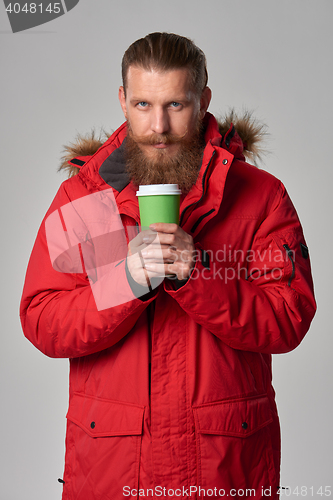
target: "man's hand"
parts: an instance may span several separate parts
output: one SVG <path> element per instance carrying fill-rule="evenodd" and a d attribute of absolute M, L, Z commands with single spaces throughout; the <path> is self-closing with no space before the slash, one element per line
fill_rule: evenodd
<path fill-rule="evenodd" d="M 141 240 L 148 245 L 148 246 L 140 252 L 144 260 L 144 266 L 150 277 L 161 276 L 176 275 L 177 279 L 182 280 L 189 277 L 195 265 L 195 249 L 192 237 L 176 224 L 162 223 L 156 223 L 149 226 L 151 231 L 147 231 Z"/>
<path fill-rule="evenodd" d="M 149 230 L 146 230 L 141 232 L 134 238 L 130 242 L 128 246 L 127 265 L 129 271 L 132 277 L 136 282 L 142 286 L 151 286 L 150 279 L 151 277 L 156 276 L 155 273 L 150 273 L 145 269 L 145 265 L 144 260 L 141 252 L 148 248 L 148 244 L 142 240 L 144 239 L 149 240 L 157 239 L 157 234 Z M 161 248 L 159 251 L 160 260 L 162 259 Z M 156 241 L 156 249 L 160 248 Z"/>

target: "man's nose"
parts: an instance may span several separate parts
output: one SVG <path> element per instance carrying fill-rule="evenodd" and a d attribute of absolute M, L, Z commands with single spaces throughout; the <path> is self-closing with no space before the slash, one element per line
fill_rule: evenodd
<path fill-rule="evenodd" d="M 151 114 L 151 128 L 152 132 L 159 134 L 161 134 L 169 132 L 169 119 L 167 111 L 162 108 L 158 108 L 154 110 L 153 110 Z"/>

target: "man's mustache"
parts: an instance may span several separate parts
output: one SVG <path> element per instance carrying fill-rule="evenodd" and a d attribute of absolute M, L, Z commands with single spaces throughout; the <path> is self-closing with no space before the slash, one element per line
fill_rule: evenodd
<path fill-rule="evenodd" d="M 163 144 L 168 145 L 175 144 L 179 143 L 183 141 L 186 134 L 186 131 L 185 134 L 181 136 L 167 133 L 165 134 L 161 134 L 153 133 L 148 136 L 138 136 L 131 133 L 132 138 L 137 144 L 144 145 L 152 145 Z"/>

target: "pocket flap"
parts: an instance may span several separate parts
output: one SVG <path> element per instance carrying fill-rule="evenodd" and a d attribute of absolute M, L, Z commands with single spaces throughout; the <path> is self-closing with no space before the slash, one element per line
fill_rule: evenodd
<path fill-rule="evenodd" d="M 74 394 L 70 400 L 69 409 L 66 418 L 81 427 L 86 433 L 92 437 L 100 437 L 126 435 L 138 435 L 142 434 L 142 425 L 143 421 L 144 407 L 134 405 L 127 403 L 96 398 L 90 396 L 78 394 Z"/>
<path fill-rule="evenodd" d="M 197 432 L 204 434 L 208 434 L 227 435 L 237 437 L 247 437 L 273 421 L 269 401 L 266 395 L 261 397 L 249 398 L 240 400 L 228 401 L 193 407 L 197 428 Z"/>

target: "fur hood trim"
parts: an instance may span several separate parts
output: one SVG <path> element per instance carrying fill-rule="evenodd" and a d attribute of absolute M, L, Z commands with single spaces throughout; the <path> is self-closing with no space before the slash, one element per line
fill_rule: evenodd
<path fill-rule="evenodd" d="M 239 136 L 243 144 L 243 153 L 246 159 L 252 162 L 257 166 L 257 163 L 262 161 L 264 155 L 268 153 L 263 144 L 268 135 L 266 124 L 253 117 L 253 112 L 245 111 L 240 115 L 237 114 L 234 109 L 232 109 L 222 117 L 218 117 L 217 120 L 219 127 L 220 134 L 221 134 L 223 138 L 233 123 L 235 129 Z"/>
<path fill-rule="evenodd" d="M 63 151 L 63 155 L 61 158 L 61 163 L 57 171 L 67 171 L 68 178 L 76 175 L 79 171 L 81 169 L 71 163 L 74 158 L 78 159 L 82 158 L 84 162 L 87 161 L 87 157 L 92 156 L 109 138 L 111 134 L 108 133 L 103 130 L 97 135 L 94 129 L 91 132 L 85 135 L 78 134 L 74 142 L 64 146 Z"/>
<path fill-rule="evenodd" d="M 217 118 L 220 133 L 223 137 L 230 128 L 232 123 L 235 129 L 242 141 L 243 145 L 243 153 L 247 160 L 252 161 L 256 166 L 258 161 L 262 161 L 262 156 L 268 152 L 261 146 L 267 134 L 267 128 L 265 124 L 252 117 L 252 112 L 246 111 L 240 116 L 232 109 L 222 117 Z M 75 158 L 79 160 L 87 161 L 87 157 L 92 156 L 108 139 L 112 135 L 102 130 L 98 136 L 93 129 L 89 134 L 85 135 L 78 134 L 75 141 L 64 147 L 60 165 L 58 171 L 66 171 L 69 178 L 75 175 L 81 170 L 71 162 Z"/>

